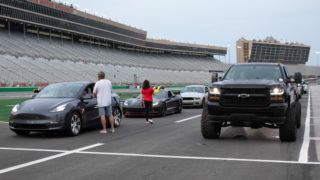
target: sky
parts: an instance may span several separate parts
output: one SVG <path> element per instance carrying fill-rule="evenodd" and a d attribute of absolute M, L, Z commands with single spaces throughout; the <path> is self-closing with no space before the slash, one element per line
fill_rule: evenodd
<path fill-rule="evenodd" d="M 182 42 L 213 45 L 227 47 L 229 50 L 231 63 L 236 63 L 236 42 L 239 38 L 243 37 L 250 40 L 255 39 L 264 39 L 268 36 L 272 36 L 280 41 L 297 42 L 311 46 L 309 58 L 307 65 L 320 65 L 320 0 L 59 0 L 62 2 L 70 3 L 76 6 L 78 9 L 141 29 L 146 30 L 149 38 L 166 39 Z M 221 61 L 229 62 L 229 54 L 225 57 L 221 58 Z"/>

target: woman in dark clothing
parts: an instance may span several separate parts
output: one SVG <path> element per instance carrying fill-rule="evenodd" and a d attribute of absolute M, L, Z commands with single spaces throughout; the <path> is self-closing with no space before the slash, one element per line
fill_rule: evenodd
<path fill-rule="evenodd" d="M 153 88 L 150 87 L 150 82 L 147 80 L 146 79 L 143 83 L 142 89 L 141 91 L 142 99 L 141 103 L 144 105 L 146 114 L 146 123 L 150 123 L 153 124 L 152 118 L 153 110 L 153 95 L 154 91 Z"/>

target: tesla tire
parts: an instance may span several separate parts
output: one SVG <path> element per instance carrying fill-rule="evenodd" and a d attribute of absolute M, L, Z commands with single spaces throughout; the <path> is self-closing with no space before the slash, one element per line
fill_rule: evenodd
<path fill-rule="evenodd" d="M 65 131 L 67 135 L 71 136 L 75 136 L 79 135 L 80 131 L 81 131 L 82 125 L 81 118 L 78 113 L 74 112 L 73 112 L 69 119 L 67 121 L 67 125 Z"/>
<path fill-rule="evenodd" d="M 120 110 L 117 106 L 113 111 L 114 123 L 115 127 L 119 127 L 121 124 L 122 115 Z"/>

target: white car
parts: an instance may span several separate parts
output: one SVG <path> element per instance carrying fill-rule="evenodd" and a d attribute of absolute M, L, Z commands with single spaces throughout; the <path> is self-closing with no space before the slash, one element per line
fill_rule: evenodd
<path fill-rule="evenodd" d="M 208 88 L 207 86 L 199 85 L 191 85 L 183 88 L 182 88 L 180 93 L 183 99 L 183 106 L 192 106 L 201 107 L 204 105 L 205 101 L 205 97 L 206 97 L 208 92 Z"/>
<path fill-rule="evenodd" d="M 303 93 L 306 93 L 304 94 L 308 93 L 308 83 L 305 81 L 302 82 L 303 88 Z"/>

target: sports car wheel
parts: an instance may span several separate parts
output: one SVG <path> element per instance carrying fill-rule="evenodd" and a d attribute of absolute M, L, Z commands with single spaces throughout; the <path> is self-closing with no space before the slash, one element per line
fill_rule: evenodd
<path fill-rule="evenodd" d="M 163 104 L 161 112 L 161 116 L 164 116 L 162 117 L 166 116 L 167 112 L 166 113 L 167 109 L 165 104 Z"/>
<path fill-rule="evenodd" d="M 74 112 L 67 123 L 66 133 L 71 136 L 76 136 L 80 133 L 81 129 L 81 118 L 78 113 Z"/>
<path fill-rule="evenodd" d="M 182 102 L 179 102 L 177 109 L 178 110 L 175 112 L 180 113 L 182 112 Z"/>
<path fill-rule="evenodd" d="M 120 108 L 115 108 L 113 112 L 114 121 L 115 127 L 119 127 L 121 124 L 122 115 L 120 110 L 118 109 Z"/>

